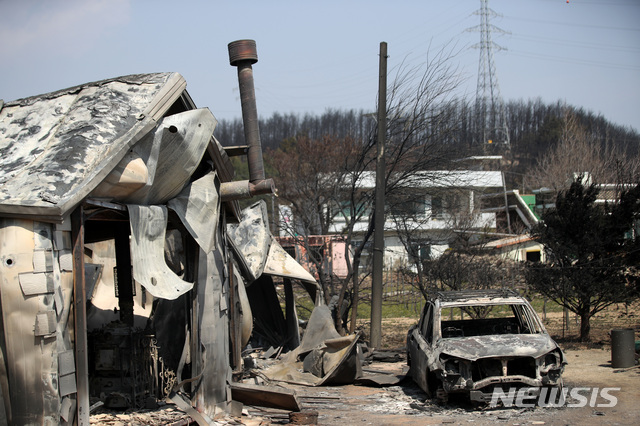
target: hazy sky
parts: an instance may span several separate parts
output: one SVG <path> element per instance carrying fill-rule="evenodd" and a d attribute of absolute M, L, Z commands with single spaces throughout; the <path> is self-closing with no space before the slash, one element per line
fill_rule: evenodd
<path fill-rule="evenodd" d="M 480 51 L 472 47 L 480 40 L 480 33 L 467 30 L 480 24 L 480 0 L 314 1 L 77 0 L 0 0 L 0 99 L 7 101 L 57 90 L 87 82 L 136 73 L 175 71 L 186 77 L 187 89 L 198 107 L 208 107 L 218 119 L 230 119 L 241 116 L 236 69 L 229 65 L 227 43 L 240 39 L 256 39 L 259 61 L 254 67 L 258 113 L 265 118 L 274 113 L 319 114 L 330 108 L 376 110 L 380 42 L 387 42 L 390 79 L 401 62 L 414 66 L 426 62 L 429 55 L 447 45 L 459 52 L 453 60 L 466 82 L 460 86 L 460 95 L 475 96 Z M 561 101 L 600 114 L 614 123 L 640 129 L 640 0 L 489 0 L 489 7 L 499 14 L 491 23 L 508 33 L 493 32 L 493 41 L 505 49 L 494 51 L 496 71 L 503 100 L 540 98 L 545 102 Z"/>

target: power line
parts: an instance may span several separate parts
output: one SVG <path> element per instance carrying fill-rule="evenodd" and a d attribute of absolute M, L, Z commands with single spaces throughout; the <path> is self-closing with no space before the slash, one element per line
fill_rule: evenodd
<path fill-rule="evenodd" d="M 554 45 L 563 45 L 571 47 L 575 47 L 591 49 L 596 49 L 610 51 L 618 51 L 632 53 L 640 52 L 640 47 L 634 46 L 625 46 L 613 45 L 598 43 L 574 41 L 548 37 L 533 36 L 520 34 L 511 35 L 512 37 L 518 39 L 539 42 L 546 42 L 551 43 Z"/>
<path fill-rule="evenodd" d="M 607 26 L 601 25 L 586 24 L 582 24 L 563 22 L 556 21 L 540 20 L 527 18 L 523 18 L 508 16 L 509 19 L 541 24 L 546 24 L 559 25 L 565 27 L 575 27 L 593 29 L 601 29 L 623 31 L 640 32 L 640 28 L 622 27 Z"/>
<path fill-rule="evenodd" d="M 625 70 L 634 71 L 640 71 L 640 67 L 629 65 L 614 64 L 609 62 L 604 62 L 584 60 L 566 57 L 539 54 L 515 50 L 516 51 L 510 50 L 510 55 L 545 60 L 556 62 L 571 63 L 571 64 L 595 66 L 604 68 Z"/>

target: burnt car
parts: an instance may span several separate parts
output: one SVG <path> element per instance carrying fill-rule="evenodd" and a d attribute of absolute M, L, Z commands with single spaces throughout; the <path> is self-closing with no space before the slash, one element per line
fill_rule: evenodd
<path fill-rule="evenodd" d="M 458 393 L 467 394 L 471 401 L 490 402 L 494 389 L 500 387 L 505 393 L 511 388 L 531 387 L 534 395 L 544 387 L 562 387 L 562 375 L 566 361 L 563 352 L 547 332 L 538 316 L 528 301 L 512 289 L 495 290 L 443 291 L 434 294 L 425 304 L 418 324 L 410 328 L 407 338 L 407 357 L 410 377 L 431 397 L 446 403 L 449 395 Z"/>

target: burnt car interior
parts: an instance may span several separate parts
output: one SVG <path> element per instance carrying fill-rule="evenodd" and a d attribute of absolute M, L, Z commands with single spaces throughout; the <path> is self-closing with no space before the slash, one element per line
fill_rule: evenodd
<path fill-rule="evenodd" d="M 534 334 L 542 332 L 537 323 L 532 317 L 526 306 L 520 304 L 486 305 L 471 305 L 447 308 L 442 310 L 441 332 L 443 338 L 465 337 L 500 334 Z"/>

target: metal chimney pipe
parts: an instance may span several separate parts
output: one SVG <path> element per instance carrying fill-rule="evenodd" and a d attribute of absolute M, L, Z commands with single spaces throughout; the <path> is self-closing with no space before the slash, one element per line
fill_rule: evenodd
<path fill-rule="evenodd" d="M 220 193 L 221 201 L 224 202 L 250 198 L 257 195 L 270 194 L 275 194 L 276 191 L 273 179 L 266 179 L 261 181 L 251 182 L 246 180 L 229 182 L 222 182 L 220 186 Z"/>
<path fill-rule="evenodd" d="M 257 182 L 265 179 L 262 151 L 259 130 L 252 65 L 258 61 L 256 45 L 255 40 L 238 40 L 228 44 L 229 58 L 231 65 L 237 67 L 243 119 L 245 139 L 248 149 L 247 155 L 250 177 L 250 182 Z"/>

